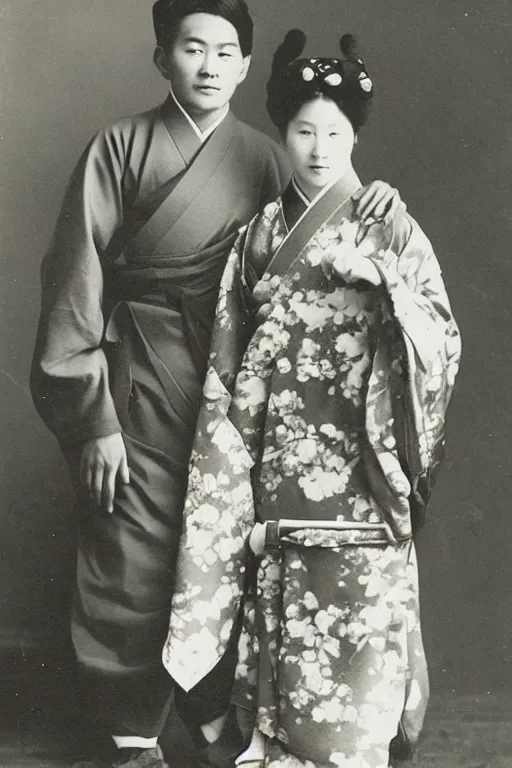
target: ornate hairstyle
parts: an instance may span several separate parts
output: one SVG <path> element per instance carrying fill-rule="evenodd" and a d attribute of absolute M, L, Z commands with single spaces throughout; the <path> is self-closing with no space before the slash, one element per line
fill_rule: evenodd
<path fill-rule="evenodd" d="M 306 37 L 302 30 L 294 29 L 287 33 L 284 40 L 274 54 L 271 72 L 267 85 L 267 110 L 272 121 L 282 133 L 303 105 L 319 95 L 333 100 L 350 121 L 356 134 L 366 121 L 373 93 L 373 85 L 368 73 L 363 59 L 357 52 L 357 43 L 354 35 L 346 34 L 340 38 L 340 47 L 345 59 L 321 58 L 299 58 L 305 47 Z"/>
<path fill-rule="evenodd" d="M 197 13 L 203 13 L 220 16 L 232 24 L 237 31 L 241 50 L 244 57 L 251 55 L 253 40 L 253 22 L 246 4 L 244 0 L 156 0 L 153 6 L 153 22 L 157 44 L 163 48 L 169 47 L 173 42 L 181 21 L 187 16 Z"/>

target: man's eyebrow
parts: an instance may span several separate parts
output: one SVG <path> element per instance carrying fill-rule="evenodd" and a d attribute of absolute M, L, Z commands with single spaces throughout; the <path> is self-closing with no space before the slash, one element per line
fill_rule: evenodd
<path fill-rule="evenodd" d="M 185 37 L 185 43 L 197 43 L 201 45 L 206 46 L 207 42 L 201 39 L 196 37 Z M 238 44 L 234 42 L 225 42 L 217 44 L 216 48 L 233 47 L 238 48 Z"/>

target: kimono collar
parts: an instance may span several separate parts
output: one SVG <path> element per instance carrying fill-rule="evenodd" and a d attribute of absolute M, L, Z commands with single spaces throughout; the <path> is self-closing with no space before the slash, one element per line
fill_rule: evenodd
<path fill-rule="evenodd" d="M 226 105 L 221 114 L 213 124 L 208 127 L 205 131 L 201 131 L 195 122 L 178 100 L 173 91 L 172 86 L 170 86 L 170 93 L 176 105 L 187 121 L 201 142 L 204 143 L 225 118 L 229 111 L 229 104 Z"/>
<path fill-rule="evenodd" d="M 292 185 L 300 198 L 308 208 L 314 203 L 318 202 L 335 184 L 339 184 L 341 193 L 350 196 L 361 187 L 361 183 L 354 169 L 350 167 L 343 176 L 335 179 L 329 184 L 322 188 L 316 196 L 311 200 L 307 197 L 300 187 L 295 177 L 295 174 L 292 175 Z"/>
<path fill-rule="evenodd" d="M 293 187 L 298 196 L 307 207 L 309 207 L 312 201 L 304 194 L 296 180 L 295 176 L 293 173 L 291 181 Z"/>

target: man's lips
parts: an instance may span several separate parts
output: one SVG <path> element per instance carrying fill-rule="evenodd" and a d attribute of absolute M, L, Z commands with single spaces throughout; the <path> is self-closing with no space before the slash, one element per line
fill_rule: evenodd
<path fill-rule="evenodd" d="M 208 91 L 206 92 L 216 91 L 214 92 L 220 91 L 220 88 L 212 85 L 208 85 L 204 84 L 202 85 L 196 85 L 195 84 L 194 89 L 200 91 Z"/>

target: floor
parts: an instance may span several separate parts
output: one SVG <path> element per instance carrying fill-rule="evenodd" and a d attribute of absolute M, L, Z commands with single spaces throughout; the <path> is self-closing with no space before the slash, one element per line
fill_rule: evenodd
<path fill-rule="evenodd" d="M 48 670 L 39 663 L 11 663 L 11 675 L 2 675 L 2 685 L 0 691 L 0 768 L 65 768 L 72 763 L 77 741 L 77 733 L 86 726 L 79 718 L 76 697 L 68 673 L 61 670 Z M 441 695 L 433 696 L 420 746 L 414 761 L 400 764 L 405 768 L 512 768 L 512 695 L 484 695 L 470 696 Z M 172 768 L 193 768 L 194 764 L 190 746 L 183 737 L 182 726 L 172 717 L 167 730 L 167 753 L 173 755 Z"/>

